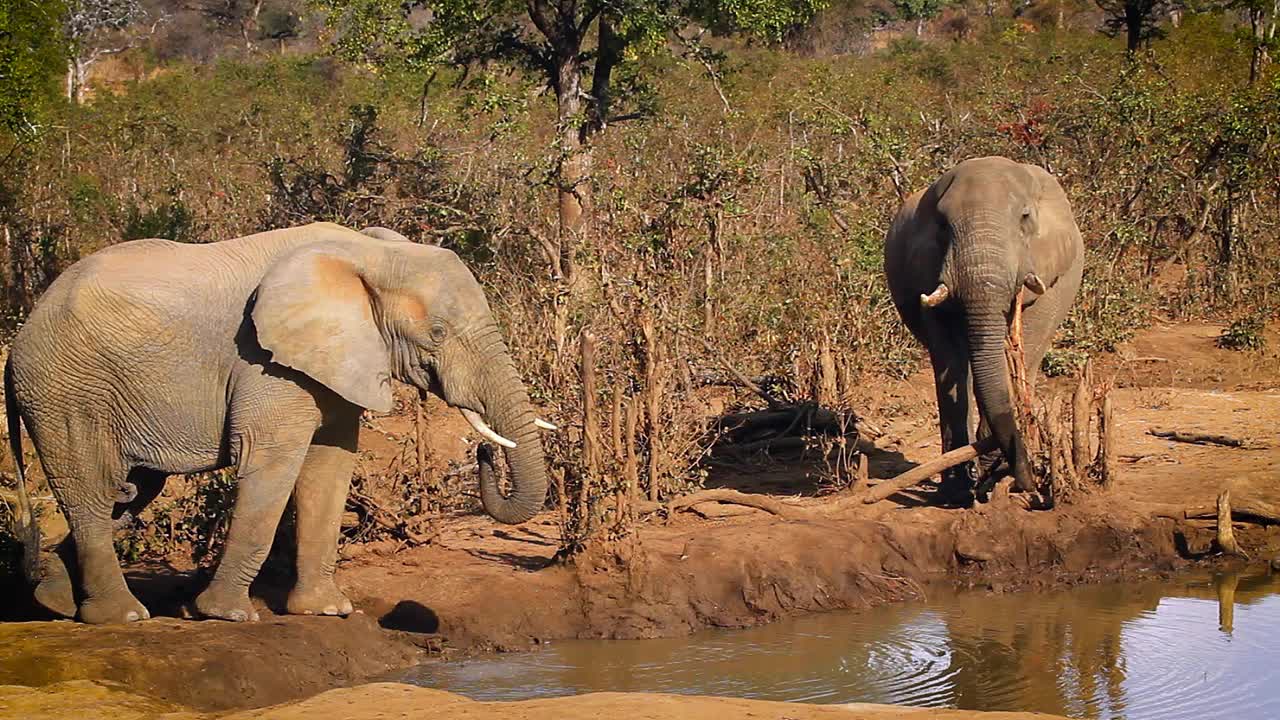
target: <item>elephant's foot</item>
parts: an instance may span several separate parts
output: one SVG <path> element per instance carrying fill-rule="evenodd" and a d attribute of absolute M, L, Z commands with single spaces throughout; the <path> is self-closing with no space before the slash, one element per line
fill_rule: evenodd
<path fill-rule="evenodd" d="M 942 480 L 934 497 L 937 504 L 946 507 L 968 508 L 973 506 L 975 498 L 973 489 L 972 470 L 970 465 L 967 463 L 944 472 Z"/>
<path fill-rule="evenodd" d="M 77 611 L 77 606 L 74 595 L 74 589 L 70 574 L 61 559 L 56 554 L 44 554 L 41 560 L 42 578 L 33 593 L 35 600 L 43 607 L 53 613 L 66 618 L 75 618 Z"/>
<path fill-rule="evenodd" d="M 352 602 L 337 587 L 334 581 L 330 578 L 322 581 L 305 584 L 299 583 L 289 594 L 286 605 L 287 611 L 292 614 L 323 615 L 335 615 L 346 616 L 353 612 Z"/>
<path fill-rule="evenodd" d="M 969 508 L 974 505 L 975 497 L 973 490 L 969 487 L 965 486 L 950 485 L 943 483 L 935 494 L 936 503 L 944 507 L 957 508 Z"/>
<path fill-rule="evenodd" d="M 150 618 L 150 613 L 127 589 L 109 595 L 89 597 L 79 605 L 79 620 L 91 624 L 104 624 L 133 622 Z"/>
<path fill-rule="evenodd" d="M 215 579 L 205 591 L 198 595 L 195 601 L 195 607 L 198 613 L 207 618 L 220 619 L 236 622 L 255 621 L 259 620 L 259 614 L 250 601 L 247 588 L 233 588 L 220 583 Z"/>

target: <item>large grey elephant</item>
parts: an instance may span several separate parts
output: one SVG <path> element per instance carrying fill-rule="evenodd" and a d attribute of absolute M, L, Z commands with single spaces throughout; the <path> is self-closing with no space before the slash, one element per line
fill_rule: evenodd
<path fill-rule="evenodd" d="M 256 619 L 247 589 L 262 565 L 291 492 L 296 504 L 297 580 L 286 602 L 289 613 L 348 615 L 353 607 L 333 581 L 341 516 L 353 468 L 361 410 L 388 411 L 392 406 L 392 378 L 434 392 L 462 412 L 481 435 L 506 448 L 512 490 L 504 495 L 493 472 L 481 474 L 485 510 L 502 523 L 522 523 L 542 508 L 548 486 L 537 418 L 478 282 L 453 252 L 413 243 L 382 227 L 360 232 L 321 222 L 201 246 L 151 239 L 117 244 L 74 263 L 49 287 L 14 340 L 4 372 L 10 441 L 21 479 L 20 422 L 25 423 L 54 494 L 68 520 L 74 547 L 40 559 L 38 538 L 28 537 L 28 567 L 41 605 L 90 623 L 131 621 L 149 617 L 124 581 L 112 543 L 113 509 L 155 497 L 167 475 L 235 467 L 239 485 L 223 555 L 210 584 L 194 601 L 203 616 L 233 620 Z M 60 555 L 78 569 L 77 584 Z"/>
<path fill-rule="evenodd" d="M 994 434 L 1020 490 L 1034 490 L 1034 480 L 1013 413 L 1004 343 L 1017 290 L 1023 287 L 1023 340 L 1026 364 L 1033 380 L 1054 333 L 1068 313 L 1081 284 L 1085 249 L 1068 200 L 1058 181 L 1044 169 L 999 157 L 983 157 L 962 161 L 927 188 L 910 196 L 898 213 L 885 239 L 885 272 L 894 303 L 911 332 L 927 347 L 934 371 L 943 451 L 970 444 L 970 397 L 977 396 L 981 434 Z M 972 469 L 968 463 L 946 472 L 939 492 L 945 503 L 972 504 Z"/>

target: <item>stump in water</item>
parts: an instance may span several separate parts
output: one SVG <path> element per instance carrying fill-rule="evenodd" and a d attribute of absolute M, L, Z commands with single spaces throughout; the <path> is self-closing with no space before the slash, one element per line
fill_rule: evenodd
<path fill-rule="evenodd" d="M 1223 490 L 1217 498 L 1217 545 L 1223 553 L 1235 555 L 1248 559 L 1248 554 L 1242 550 L 1235 539 L 1232 524 L 1230 500 L 1230 490 Z"/>

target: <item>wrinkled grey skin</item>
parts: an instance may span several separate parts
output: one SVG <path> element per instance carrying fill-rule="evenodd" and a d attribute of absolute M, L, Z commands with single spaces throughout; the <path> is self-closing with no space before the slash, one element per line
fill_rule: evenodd
<path fill-rule="evenodd" d="M 436 393 L 452 406 L 479 413 L 494 430 L 518 444 L 507 452 L 513 490 L 505 497 L 490 488 L 482 494 L 489 514 L 506 523 L 524 522 L 543 506 L 547 486 L 545 463 L 531 404 L 477 281 L 452 251 L 410 243 L 396 232 L 373 227 L 364 234 L 332 224 L 313 224 L 204 245 L 185 245 L 157 239 L 121 243 L 76 262 L 51 285 L 13 342 L 5 374 L 10 433 L 15 447 L 24 421 L 57 499 L 70 524 L 72 545 L 38 561 L 38 539 L 30 525 L 26 533 L 37 600 L 55 612 L 96 624 L 148 618 L 148 612 L 127 589 L 112 544 L 113 514 L 136 510 L 159 492 L 167 475 L 236 467 L 239 483 L 225 550 L 211 584 L 194 602 L 204 616 L 233 620 L 255 619 L 247 591 L 270 547 L 280 517 L 292 492 L 297 510 L 297 580 L 286 604 L 291 613 L 347 615 L 353 607 L 333 582 L 339 526 L 355 458 L 360 412 L 391 410 L 393 378 Z"/>
<path fill-rule="evenodd" d="M 1079 290 L 1084 258 L 1084 247 L 1067 198 L 1057 180 L 1041 168 L 1000 157 L 982 157 L 961 162 L 926 189 L 907 198 L 885 240 L 885 272 L 894 303 L 911 332 L 927 347 L 934 371 L 944 452 L 970 443 L 970 398 L 976 396 L 981 424 L 979 435 L 994 434 L 1012 470 L 1017 489 L 1034 490 L 1034 481 L 1014 417 L 1004 345 L 1016 292 L 1023 287 L 1023 339 L 1026 365 L 1033 381 L 1053 334 L 1066 316 Z M 944 502 L 972 504 L 971 467 L 967 463 L 945 474 L 941 489 Z M 942 284 L 948 297 L 933 307 L 926 306 L 921 295 L 932 295 Z"/>

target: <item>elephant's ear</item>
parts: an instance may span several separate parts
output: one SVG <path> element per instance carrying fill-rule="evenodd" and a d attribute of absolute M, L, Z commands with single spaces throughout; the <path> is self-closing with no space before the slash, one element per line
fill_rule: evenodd
<path fill-rule="evenodd" d="M 380 412 L 390 411 L 392 404 L 391 377 L 389 352 L 374 316 L 375 292 L 363 279 L 354 260 L 341 249 L 322 244 L 304 247 L 287 255 L 270 268 L 258 287 L 252 317 L 260 346 L 272 353 L 273 361 L 304 373 L 356 405 Z"/>
<path fill-rule="evenodd" d="M 953 183 L 956 176 L 956 168 L 953 168 L 944 173 L 927 188 L 924 195 L 921 200 L 921 204 L 931 207 L 936 207 L 939 202 Z"/>
<path fill-rule="evenodd" d="M 1037 202 L 1038 232 L 1031 242 L 1031 254 L 1035 262 L 1035 270 L 1047 284 L 1051 285 L 1078 261 L 1083 252 L 1082 238 L 1065 192 L 1056 178 L 1041 167 L 1033 165 L 1022 165 L 1029 173 Z"/>

